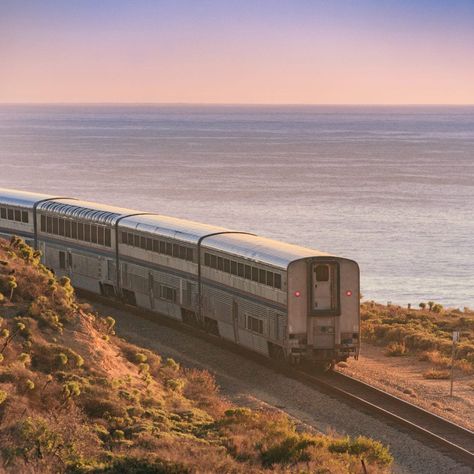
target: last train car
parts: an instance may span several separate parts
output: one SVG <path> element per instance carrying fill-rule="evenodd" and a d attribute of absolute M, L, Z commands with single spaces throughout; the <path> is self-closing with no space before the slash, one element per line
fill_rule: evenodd
<path fill-rule="evenodd" d="M 198 327 L 241 346 L 269 357 L 296 363 L 305 362 L 317 365 L 325 365 L 358 356 L 360 344 L 359 287 L 359 269 L 357 263 L 348 259 L 258 236 L 253 234 L 160 215 L 83 201 L 68 197 L 28 193 L 0 188 L 0 235 L 7 238 L 17 234 L 42 252 L 43 263 L 60 276 L 68 276 L 76 287 L 96 294 L 115 299 Z"/>

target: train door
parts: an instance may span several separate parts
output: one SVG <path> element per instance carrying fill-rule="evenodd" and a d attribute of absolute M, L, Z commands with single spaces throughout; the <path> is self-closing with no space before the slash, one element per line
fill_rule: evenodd
<path fill-rule="evenodd" d="M 234 341 L 239 344 L 239 337 L 238 316 L 238 305 L 236 301 L 237 300 L 233 300 L 232 307 L 232 317 L 233 321 L 234 337 Z"/>
<path fill-rule="evenodd" d="M 152 272 L 149 272 L 148 277 L 148 289 L 149 297 L 150 307 L 153 311 L 155 305 L 154 304 L 154 298 L 155 300 L 154 293 L 154 276 Z"/>
<path fill-rule="evenodd" d="M 338 295 L 337 280 L 337 263 L 321 262 L 317 262 L 313 264 L 312 279 L 312 312 L 320 313 L 333 312 L 337 310 Z"/>

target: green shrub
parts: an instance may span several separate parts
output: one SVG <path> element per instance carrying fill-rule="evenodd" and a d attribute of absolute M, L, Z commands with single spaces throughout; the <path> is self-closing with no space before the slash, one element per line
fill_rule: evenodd
<path fill-rule="evenodd" d="M 167 358 L 165 362 L 164 367 L 168 368 L 172 370 L 177 371 L 180 369 L 180 365 L 175 361 L 171 358 Z"/>
<path fill-rule="evenodd" d="M 261 453 L 261 461 L 263 466 L 268 468 L 273 466 L 275 464 L 295 464 L 299 462 L 308 462 L 310 458 L 307 448 L 316 444 L 316 440 L 306 437 L 293 435 L 286 438 L 279 443 L 262 452 Z"/>
<path fill-rule="evenodd" d="M 447 370 L 430 369 L 422 374 L 425 379 L 431 379 L 438 380 L 449 379 L 450 377 L 450 372 Z"/>
<path fill-rule="evenodd" d="M 387 346 L 386 355 L 395 357 L 397 356 L 401 356 L 406 355 L 407 351 L 407 349 L 404 343 L 397 343 L 393 342 L 395 343 L 391 343 Z"/>
<path fill-rule="evenodd" d="M 6 392 L 2 390 L 0 390 L 0 406 L 7 398 L 7 392 Z"/>
<path fill-rule="evenodd" d="M 142 353 L 136 353 L 134 358 L 136 363 L 145 363 L 147 360 L 148 359 L 146 355 Z"/>
<path fill-rule="evenodd" d="M 55 359 L 57 366 L 63 366 L 67 365 L 68 361 L 68 359 L 67 355 L 63 353 L 60 353 L 56 355 Z"/>

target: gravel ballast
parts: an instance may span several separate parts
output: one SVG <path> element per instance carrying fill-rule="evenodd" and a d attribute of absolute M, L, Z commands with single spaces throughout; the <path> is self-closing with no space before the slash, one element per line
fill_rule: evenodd
<path fill-rule="evenodd" d="M 461 474 L 474 472 L 469 467 L 460 465 L 432 448 L 370 416 L 357 411 L 330 397 L 244 357 L 174 328 L 141 318 L 124 310 L 94 303 L 94 307 L 103 315 L 110 315 L 116 319 L 117 335 L 123 337 L 132 342 L 155 351 L 164 357 L 172 357 L 186 367 L 194 367 L 208 370 L 214 373 L 224 395 L 235 402 L 252 406 L 267 405 L 283 410 L 297 420 L 318 430 L 326 433 L 331 432 L 353 436 L 362 435 L 369 436 L 388 445 L 395 458 L 394 473 L 405 473 L 428 474 L 450 472 Z"/>

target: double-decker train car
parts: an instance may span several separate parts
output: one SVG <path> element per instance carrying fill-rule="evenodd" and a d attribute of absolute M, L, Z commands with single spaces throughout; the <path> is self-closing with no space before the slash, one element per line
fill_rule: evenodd
<path fill-rule="evenodd" d="M 358 356 L 360 344 L 359 287 L 359 269 L 357 263 L 351 260 L 243 232 L 155 214 L 114 207 L 67 197 L 42 195 L 0 188 L 0 236 L 18 235 L 42 252 L 43 263 L 60 276 L 68 276 L 76 287 L 160 314 L 200 328 L 246 348 L 272 358 L 286 360 L 293 363 L 306 362 L 316 365 L 325 365 Z"/>

